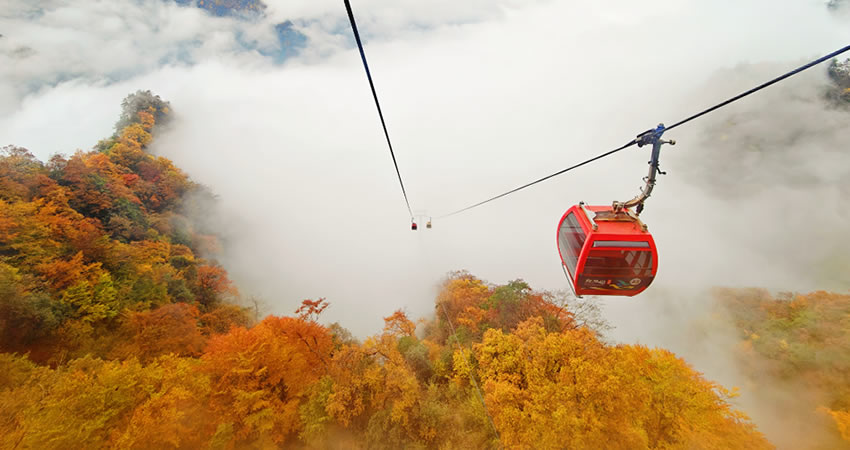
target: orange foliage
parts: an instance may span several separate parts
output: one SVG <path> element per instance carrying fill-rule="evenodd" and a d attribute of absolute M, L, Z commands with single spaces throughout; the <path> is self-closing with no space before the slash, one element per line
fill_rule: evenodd
<path fill-rule="evenodd" d="M 396 310 L 391 316 L 384 318 L 385 323 L 384 332 L 397 337 L 407 336 L 410 337 L 414 336 L 416 325 L 412 321 L 408 319 L 405 313 L 401 310 Z"/>
<path fill-rule="evenodd" d="M 226 272 L 222 267 L 207 265 L 201 265 L 197 267 L 198 300 L 202 305 L 209 306 L 218 301 L 223 294 L 236 294 L 236 291 L 228 277 Z"/>
<path fill-rule="evenodd" d="M 201 334 L 198 324 L 200 313 L 196 307 L 182 303 L 163 305 L 155 310 L 134 313 L 130 313 L 124 325 L 127 335 L 127 341 L 119 353 L 125 357 L 134 357 L 144 362 L 148 362 L 161 355 L 174 354 L 181 356 L 199 356 L 205 344 L 205 339 Z"/>
<path fill-rule="evenodd" d="M 236 305 L 222 304 L 200 316 L 201 333 L 207 336 L 215 334 L 223 334 L 228 332 L 235 327 L 249 327 L 252 323 L 251 319 L 245 309 Z"/>
<path fill-rule="evenodd" d="M 300 319 L 307 321 L 316 321 L 318 317 L 329 305 L 324 298 L 315 301 L 307 299 L 303 300 L 301 305 L 295 312 Z"/>
<path fill-rule="evenodd" d="M 824 408 L 821 409 L 825 411 L 832 417 L 841 436 L 845 441 L 850 442 L 850 411 L 835 411 Z"/>
<path fill-rule="evenodd" d="M 316 315 L 328 305 L 323 299 L 301 303 L 301 318 L 269 317 L 251 329 L 232 326 L 226 334 L 212 335 L 199 360 L 194 359 L 203 340 L 200 323 L 222 307 L 202 315 L 193 305 L 177 304 L 128 315 L 123 325 L 128 337 L 121 364 L 85 359 L 73 361 L 68 368 L 38 370 L 21 361 L 0 360 L 0 389 L 7 389 L 0 399 L 0 447 L 16 441 L 33 448 L 74 442 L 85 447 L 117 446 L 122 448 L 201 447 L 242 448 L 294 446 L 329 447 L 339 435 L 354 447 L 383 448 L 432 447 L 461 448 L 509 447 L 514 448 L 594 448 L 602 441 L 607 448 L 771 448 L 745 415 L 730 406 L 731 393 L 705 379 L 669 352 L 637 346 L 607 346 L 588 327 L 549 330 L 540 316 L 523 321 L 511 331 L 489 328 L 472 350 L 448 347 L 415 337 L 415 324 L 400 310 L 385 318 L 384 332 L 359 344 L 350 340 L 335 347 L 330 331 L 316 322 Z M 473 380 L 484 390 L 485 410 L 474 393 Z M 486 415 L 491 415 L 501 440 L 491 433 Z M 67 423 L 56 419 L 68 410 L 77 415 Z M 535 294 L 522 297 L 536 308 Z M 844 415 L 833 410 L 839 427 Z"/>
<path fill-rule="evenodd" d="M 728 394 L 716 384 L 708 382 L 669 352 L 629 346 L 607 347 L 597 341 L 593 333 L 586 329 L 570 330 L 560 333 L 546 332 L 540 317 L 521 323 L 513 334 L 508 335 L 499 330 L 488 330 L 482 343 L 475 347 L 487 403 L 505 445 L 512 446 L 533 442 L 541 447 L 591 448 L 606 441 L 606 448 L 664 448 L 672 446 L 687 448 L 771 448 L 742 413 L 732 410 L 726 400 Z"/>
<path fill-rule="evenodd" d="M 90 281 L 101 265 L 99 264 L 92 264 L 88 265 L 83 262 L 83 252 L 78 252 L 69 260 L 65 260 L 57 259 L 50 262 L 38 265 L 36 269 L 49 285 L 53 289 L 59 291 L 66 289 L 82 281 Z"/>
<path fill-rule="evenodd" d="M 89 353 L 106 356 L 115 340 L 105 337 L 118 328 L 117 319 L 122 311 L 130 315 L 173 302 L 198 303 L 203 313 L 209 313 L 221 300 L 238 294 L 222 268 L 195 255 L 199 252 L 210 252 L 217 244 L 214 236 L 198 236 L 190 219 L 182 216 L 177 206 L 196 185 L 167 159 L 145 153 L 157 121 L 168 114 L 167 104 L 149 93 L 140 92 L 125 99 L 125 113 L 115 136 L 100 142 L 92 152 L 79 151 L 69 157 L 54 156 L 45 165 L 26 150 L 13 147 L 0 150 L 0 259 L 17 271 L 14 283 L 27 284 L 14 289 L 22 299 L 37 298 L 38 302 L 17 299 L 14 307 L 1 308 L 5 320 L 22 330 L 45 329 L 45 333 L 28 332 L 7 334 L 40 340 L 25 345 L 38 349 L 39 361 Z M 230 323 L 247 324 L 237 313 L 226 315 L 223 309 L 205 320 L 213 326 L 204 333 L 227 331 Z M 191 345 L 183 354 L 198 354 L 198 346 Z M 25 344 L 14 343 L 3 348 L 17 348 Z"/>
<path fill-rule="evenodd" d="M 490 294 L 490 289 L 480 280 L 466 274 L 450 278 L 444 286 L 440 295 L 437 300 L 439 308 L 445 308 L 446 312 L 452 321 L 456 321 L 458 315 L 469 307 L 475 307 L 483 303 Z"/>
<path fill-rule="evenodd" d="M 333 387 L 328 397 L 326 409 L 329 416 L 344 426 L 360 424 L 367 419 L 371 429 L 368 433 L 373 444 L 382 443 L 390 446 L 401 445 L 405 442 L 430 441 L 436 436 L 431 429 L 421 423 L 420 399 L 422 392 L 420 384 L 414 372 L 400 351 L 398 338 L 411 338 L 415 326 L 401 311 L 397 311 L 385 319 L 384 333 L 379 336 L 367 339 L 361 347 L 345 346 L 335 354 L 332 366 Z"/>
<path fill-rule="evenodd" d="M 113 433 L 110 437 L 110 446 L 114 448 L 148 449 L 155 448 L 199 448 L 208 447 L 214 435 L 215 425 L 206 407 L 206 400 L 210 393 L 209 379 L 197 370 L 198 361 L 193 359 L 172 357 L 163 357 L 145 368 L 148 375 L 147 388 L 152 394 L 135 405 L 120 432 Z"/>
<path fill-rule="evenodd" d="M 27 149 L 11 146 L 0 148 L 0 199 L 17 200 L 30 200 L 37 190 L 46 182 L 51 182 L 42 175 L 43 166 Z"/>
<path fill-rule="evenodd" d="M 277 445 L 283 444 L 299 430 L 298 407 L 309 386 L 317 381 L 326 371 L 333 346 L 330 334 L 326 328 L 312 322 L 306 322 L 298 319 L 269 317 L 250 330 L 235 327 L 228 334 L 213 337 L 203 358 L 206 372 L 210 374 L 214 392 L 212 408 L 227 423 L 233 424 L 234 440 L 241 442 L 255 442 L 258 446 L 266 439 Z"/>

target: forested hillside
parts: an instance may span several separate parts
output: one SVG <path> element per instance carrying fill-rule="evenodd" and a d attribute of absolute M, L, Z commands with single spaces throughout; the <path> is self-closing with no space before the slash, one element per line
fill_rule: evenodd
<path fill-rule="evenodd" d="M 25 148 L 5 147 L 0 162 L 0 292 L 4 301 L 0 305 L 0 351 L 26 353 L 34 362 L 56 364 L 87 354 L 109 357 L 138 353 L 145 344 L 144 332 L 147 323 L 180 318 L 196 318 L 204 324 L 203 333 L 227 329 L 230 324 L 248 325 L 248 317 L 243 311 L 222 301 L 236 292 L 223 269 L 203 256 L 215 255 L 217 238 L 198 229 L 184 213 L 198 207 L 209 195 L 169 161 L 145 152 L 155 128 L 169 119 L 169 105 L 147 91 L 128 96 L 114 136 L 98 143 L 94 152 L 77 152 L 69 157 L 55 156 L 45 163 L 36 160 Z M 179 349 L 179 354 L 196 355 L 201 344 Z"/>
<path fill-rule="evenodd" d="M 804 295 L 787 293 L 774 296 L 762 289 L 719 289 L 715 292 L 718 305 L 728 312 L 739 334 L 740 341 L 735 355 L 738 365 L 751 381 L 750 391 L 785 392 L 792 397 L 793 408 L 786 413 L 808 424 L 806 440 L 812 448 L 850 448 L 850 295 L 824 292 L 816 292 Z"/>
<path fill-rule="evenodd" d="M 415 321 L 400 310 L 385 318 L 384 330 L 360 342 L 338 324 L 322 325 L 321 314 L 329 305 L 324 299 L 304 300 L 292 316 L 257 319 L 253 311 L 239 306 L 239 294 L 215 259 L 218 244 L 213 233 L 190 219 L 213 197 L 166 159 L 153 156 L 145 150 L 172 113 L 168 104 L 147 91 L 127 97 L 114 136 L 98 143 L 94 150 L 40 162 L 22 148 L 6 147 L 0 163 L 0 448 L 585 448 L 668 448 L 711 449 L 772 447 L 743 412 L 732 406 L 735 392 L 711 382 L 669 351 L 634 345 L 610 345 L 601 340 L 598 318 L 556 294 L 535 291 L 521 280 L 494 286 L 463 272 L 448 275 L 435 301 L 434 318 Z M 746 293 L 724 297 L 748 343 L 741 350 L 772 361 L 770 377 L 806 376 L 834 395 L 821 407 L 848 441 L 847 317 L 849 297 L 824 294 L 775 300 Z"/>

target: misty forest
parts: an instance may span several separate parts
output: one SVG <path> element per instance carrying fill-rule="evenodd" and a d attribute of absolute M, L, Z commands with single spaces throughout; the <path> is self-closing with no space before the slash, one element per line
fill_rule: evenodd
<path fill-rule="evenodd" d="M 555 181 L 442 220 L 431 210 L 404 210 L 427 202 L 459 208 L 592 156 L 632 128 L 646 130 L 647 114 L 682 117 L 791 70 L 850 41 L 850 5 L 840 0 L 792 7 L 769 18 L 779 23 L 807 13 L 811 35 L 805 44 L 741 44 L 744 34 L 704 41 L 706 55 L 679 54 L 680 72 L 629 77 L 603 57 L 590 66 L 545 61 L 559 43 L 540 43 L 540 52 L 521 52 L 523 30 L 575 40 L 594 35 L 590 49 L 616 50 L 632 31 L 652 19 L 623 4 L 588 7 L 560 1 L 436 4 L 355 2 L 354 7 L 383 106 L 384 136 L 342 0 L 324 5 L 309 2 L 156 0 L 38 6 L 16 0 L 0 16 L 0 301 L 0 449 L 140 448 L 453 449 L 539 448 L 544 449 L 850 449 L 850 215 L 850 60 L 845 53 L 672 133 L 679 143 L 664 149 L 664 176 L 642 216 L 658 244 L 658 280 L 636 297 L 576 296 L 555 240 L 556 219 L 583 198 L 624 200 L 645 172 L 648 146 L 571 173 Z M 691 26 L 710 25 L 722 8 L 687 3 L 666 13 Z M 621 111 L 666 82 L 672 91 L 663 106 Z M 502 51 L 543 66 L 520 68 L 503 66 Z M 552 17 L 576 7 L 593 20 L 573 17 L 564 28 Z M 635 46 L 673 38 L 685 28 L 637 38 Z M 762 23 L 764 36 L 784 36 L 784 27 Z M 121 27 L 115 42 L 94 43 Z M 645 68 L 636 54 L 621 60 Z M 481 50 L 492 41 L 509 48 Z M 390 133 L 397 152 L 386 154 Z M 615 104 L 623 116 L 607 119 Z"/>

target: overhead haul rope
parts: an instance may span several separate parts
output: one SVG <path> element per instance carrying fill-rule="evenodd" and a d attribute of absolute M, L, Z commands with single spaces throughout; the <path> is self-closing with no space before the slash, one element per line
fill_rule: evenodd
<path fill-rule="evenodd" d="M 368 79 L 385 135 L 406 204 L 412 221 L 414 216 L 409 202 L 390 139 L 373 82 L 355 20 L 349 0 L 344 0 L 345 5 L 355 38 Z M 483 407 L 489 423 L 499 442 L 499 448 L 501 448 L 501 443 L 500 436 L 488 409 L 479 386 L 473 374 L 470 372 L 470 379 L 475 389 L 477 396 Z M 456 334 L 453 324 L 443 305 L 443 311 L 449 324 L 453 334 Z M 470 365 L 471 363 L 467 357 L 467 361 Z"/>
<path fill-rule="evenodd" d="M 725 101 L 682 120 L 666 128 L 666 130 L 670 130 L 716 110 L 729 104 L 790 77 L 835 57 L 850 50 L 850 45 L 842 48 L 820 58 L 810 62 L 778 77 L 740 94 Z"/>
<path fill-rule="evenodd" d="M 414 216 L 411 208 L 402 178 L 393 149 L 386 125 L 375 88 L 368 65 L 363 47 L 349 0 L 344 0 L 345 5 L 352 29 L 367 76 L 383 129 L 392 159 L 398 178 L 407 208 L 412 221 Z"/>
<path fill-rule="evenodd" d="M 625 149 L 637 143 L 638 142 L 634 139 L 622 146 L 592 158 L 579 163 L 557 172 L 531 182 L 480 202 L 450 213 L 437 217 L 440 218 L 444 218 L 455 215 L 482 205 L 544 181 L 595 161 Z"/>
<path fill-rule="evenodd" d="M 679 121 L 668 127 L 664 128 L 664 132 L 670 130 L 693 120 L 716 110 L 799 73 L 850 50 L 850 44 L 829 54 L 808 63 L 758 86 L 680 121 Z M 446 218 L 477 207 L 534 185 L 618 152 L 638 143 L 638 139 L 646 133 L 642 133 L 638 138 L 634 139 L 622 146 L 554 173 L 508 191 L 472 205 L 438 217 L 439 218 Z"/>

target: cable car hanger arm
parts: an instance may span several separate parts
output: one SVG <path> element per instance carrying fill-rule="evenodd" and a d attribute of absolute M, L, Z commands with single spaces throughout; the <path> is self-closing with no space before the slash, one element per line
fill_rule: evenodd
<path fill-rule="evenodd" d="M 665 175 L 667 173 L 660 170 L 660 163 L 659 159 L 661 146 L 665 144 L 675 145 L 676 140 L 663 140 L 661 138 L 666 129 L 663 124 L 659 124 L 655 129 L 651 129 L 637 136 L 636 141 L 639 148 L 645 145 L 652 145 L 652 149 L 648 175 L 644 178 L 645 184 L 641 190 L 640 194 L 630 200 L 623 202 L 613 201 L 613 209 L 615 213 L 620 212 L 633 207 L 637 206 L 636 213 L 639 215 L 643 210 L 645 201 L 650 197 L 656 183 L 657 174 Z"/>

